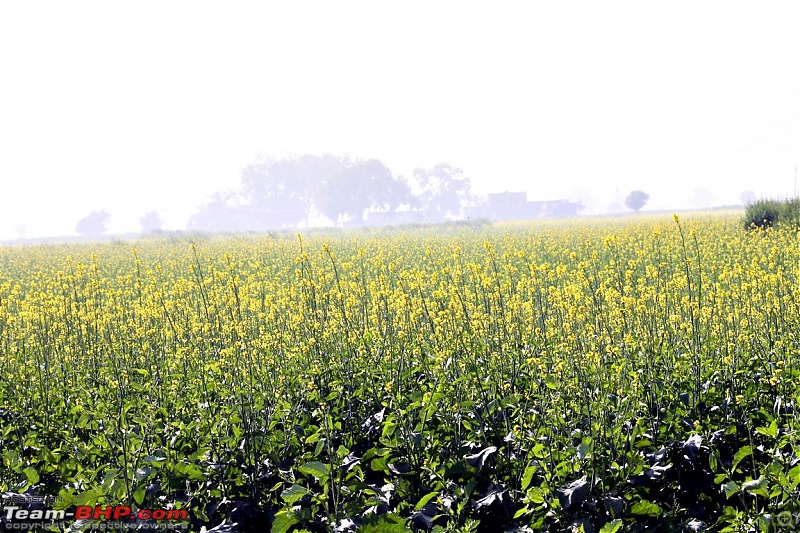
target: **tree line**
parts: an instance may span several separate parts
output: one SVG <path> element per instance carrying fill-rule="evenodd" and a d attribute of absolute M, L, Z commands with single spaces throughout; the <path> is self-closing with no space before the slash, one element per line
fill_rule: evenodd
<path fill-rule="evenodd" d="M 288 158 L 261 157 L 242 170 L 239 190 L 232 192 L 218 193 L 189 220 L 187 229 L 209 231 L 254 231 L 308 225 L 310 220 L 325 217 L 336 226 L 364 224 L 367 213 L 392 213 L 400 210 L 427 214 L 426 219 L 458 216 L 470 196 L 470 182 L 461 170 L 443 162 L 430 168 L 416 168 L 410 180 L 400 176 L 394 176 L 389 168 L 378 159 L 352 159 L 346 156 L 306 154 Z"/>

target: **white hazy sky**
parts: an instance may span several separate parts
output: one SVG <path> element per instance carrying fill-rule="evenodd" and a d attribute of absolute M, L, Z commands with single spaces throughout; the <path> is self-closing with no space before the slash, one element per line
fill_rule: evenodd
<path fill-rule="evenodd" d="M 744 189 L 771 196 L 793 194 L 796 163 L 800 163 L 800 3 L 792 0 L 762 2 L 712 1 L 415 1 L 150 1 L 9 1 L 0 2 L 0 239 L 15 237 L 21 224 L 29 237 L 74 234 L 75 222 L 93 209 L 110 211 L 112 232 L 137 231 L 142 213 L 159 210 L 170 229 L 184 228 L 188 216 L 214 192 L 236 187 L 241 169 L 261 154 L 276 155 L 328 152 L 383 160 L 398 176 L 443 160 L 463 169 L 477 192 L 527 190 L 531 199 L 569 198 L 584 201 L 588 213 L 607 211 L 616 198 L 637 187 L 651 193 L 650 209 L 737 202 Z"/>

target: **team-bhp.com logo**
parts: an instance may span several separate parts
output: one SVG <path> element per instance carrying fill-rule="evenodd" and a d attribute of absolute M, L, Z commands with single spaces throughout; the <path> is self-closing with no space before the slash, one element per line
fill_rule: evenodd
<path fill-rule="evenodd" d="M 97 527 L 106 530 L 142 529 L 165 530 L 188 530 L 188 513 L 186 509 L 135 509 L 125 505 L 88 506 L 84 505 L 75 506 L 74 510 L 53 509 L 46 505 L 31 505 L 30 501 L 21 502 L 9 501 L 4 498 L 0 520 L 0 531 L 21 530 L 34 530 L 68 522 L 87 521 L 95 522 Z"/>

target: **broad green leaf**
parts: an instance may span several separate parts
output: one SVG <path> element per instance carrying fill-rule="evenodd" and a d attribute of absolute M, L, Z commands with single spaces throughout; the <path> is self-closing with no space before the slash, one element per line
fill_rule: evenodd
<path fill-rule="evenodd" d="M 798 465 L 789 470 L 788 475 L 791 482 L 790 486 L 792 490 L 797 487 L 800 483 L 800 465 Z"/>
<path fill-rule="evenodd" d="M 397 426 L 396 422 L 388 421 L 383 425 L 382 434 L 382 438 L 386 438 L 393 435 Z"/>
<path fill-rule="evenodd" d="M 716 453 L 712 451 L 709 456 L 709 466 L 712 473 L 714 473 L 718 472 L 719 468 L 719 462 Z"/>
<path fill-rule="evenodd" d="M 530 487 L 526 493 L 527 498 L 532 502 L 536 504 L 542 504 L 545 500 L 544 496 L 545 494 L 541 487 Z"/>
<path fill-rule="evenodd" d="M 778 434 L 778 430 L 777 421 L 774 419 L 768 427 L 762 427 L 756 428 L 756 433 L 774 438 L 777 438 Z"/>
<path fill-rule="evenodd" d="M 95 505 L 99 502 L 102 495 L 98 490 L 91 489 L 74 497 L 73 502 L 74 506 L 85 505 Z"/>
<path fill-rule="evenodd" d="M 749 493 L 764 496 L 769 498 L 769 494 L 767 488 L 767 479 L 762 476 L 757 479 L 746 482 L 742 484 L 741 489 Z"/>
<path fill-rule="evenodd" d="M 33 485 L 39 482 L 40 477 L 37 471 L 33 467 L 29 466 L 23 470 L 29 485 Z"/>
<path fill-rule="evenodd" d="M 286 533 L 294 525 L 299 521 L 294 512 L 282 510 L 275 515 L 271 531 L 273 533 Z"/>
<path fill-rule="evenodd" d="M 607 523 L 600 529 L 599 533 L 617 533 L 621 528 L 623 523 L 621 519 L 615 519 Z"/>
<path fill-rule="evenodd" d="M 525 469 L 522 479 L 521 484 L 521 490 L 526 490 L 530 485 L 532 481 L 533 476 L 539 468 L 538 465 L 532 464 Z"/>
<path fill-rule="evenodd" d="M 135 491 L 133 495 L 135 501 L 138 506 L 142 506 L 146 492 L 146 486 L 142 483 Z"/>
<path fill-rule="evenodd" d="M 752 446 L 747 445 L 740 448 L 734 456 L 732 465 L 732 469 L 735 470 L 738 464 L 744 459 L 752 454 Z"/>
<path fill-rule="evenodd" d="M 515 519 L 515 520 L 530 512 L 530 511 L 527 507 L 523 507 L 519 509 L 518 509 L 512 518 Z"/>
<path fill-rule="evenodd" d="M 298 501 L 306 495 L 310 494 L 309 490 L 299 485 L 295 484 L 281 493 L 281 497 L 287 504 L 292 505 Z"/>
<path fill-rule="evenodd" d="M 421 498 L 417 503 L 415 507 L 415 510 L 419 511 L 420 510 L 432 499 L 436 497 L 439 494 L 436 492 L 430 492 Z"/>
<path fill-rule="evenodd" d="M 730 481 L 722 486 L 722 487 L 725 492 L 726 498 L 730 498 L 733 495 L 738 493 L 740 489 L 739 485 L 734 481 Z"/>
<path fill-rule="evenodd" d="M 578 458 L 583 461 L 588 456 L 592 449 L 592 440 L 589 438 L 584 438 L 579 446 L 578 445 L 577 452 Z"/>
<path fill-rule="evenodd" d="M 661 507 L 654 503 L 650 502 L 646 500 L 640 500 L 634 504 L 631 508 L 630 513 L 636 515 L 651 516 L 655 517 L 660 515 L 662 511 Z"/>
<path fill-rule="evenodd" d="M 358 531 L 364 533 L 403 533 L 409 530 L 407 529 L 405 519 L 393 513 L 389 513 L 384 515 L 381 515 L 377 522 L 362 526 L 358 528 Z"/>
<path fill-rule="evenodd" d="M 545 458 L 546 454 L 546 449 L 544 445 L 540 442 L 533 447 L 532 452 L 534 456 L 538 459 L 542 459 Z"/>
<path fill-rule="evenodd" d="M 327 465 L 318 461 L 313 461 L 300 466 L 298 469 L 302 474 L 315 477 L 323 484 L 329 479 L 329 470 Z"/>
<path fill-rule="evenodd" d="M 370 466 L 372 470 L 376 471 L 380 471 L 384 472 L 388 470 L 388 463 L 387 465 L 388 457 L 377 457 L 371 461 Z"/>

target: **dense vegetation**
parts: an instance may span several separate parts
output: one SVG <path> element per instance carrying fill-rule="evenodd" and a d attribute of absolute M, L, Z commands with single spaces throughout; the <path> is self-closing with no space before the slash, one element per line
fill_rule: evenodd
<path fill-rule="evenodd" d="M 798 510 L 800 475 L 797 414 L 800 332 L 798 245 L 796 229 L 744 232 L 736 216 L 689 220 L 642 218 L 626 222 L 556 223 L 314 235 L 301 238 L 213 238 L 193 243 L 153 239 L 125 245 L 7 247 L 0 250 L 0 491 L 60 495 L 59 507 L 123 502 L 146 509 L 168 505 L 191 510 L 192 530 L 236 522 L 238 531 L 403 531 L 408 529 L 446 531 L 683 531 L 772 531 Z"/>
<path fill-rule="evenodd" d="M 747 205 L 743 221 L 746 229 L 752 229 L 770 227 L 780 225 L 800 227 L 800 199 L 795 198 L 786 200 L 761 199 L 755 200 Z"/>

